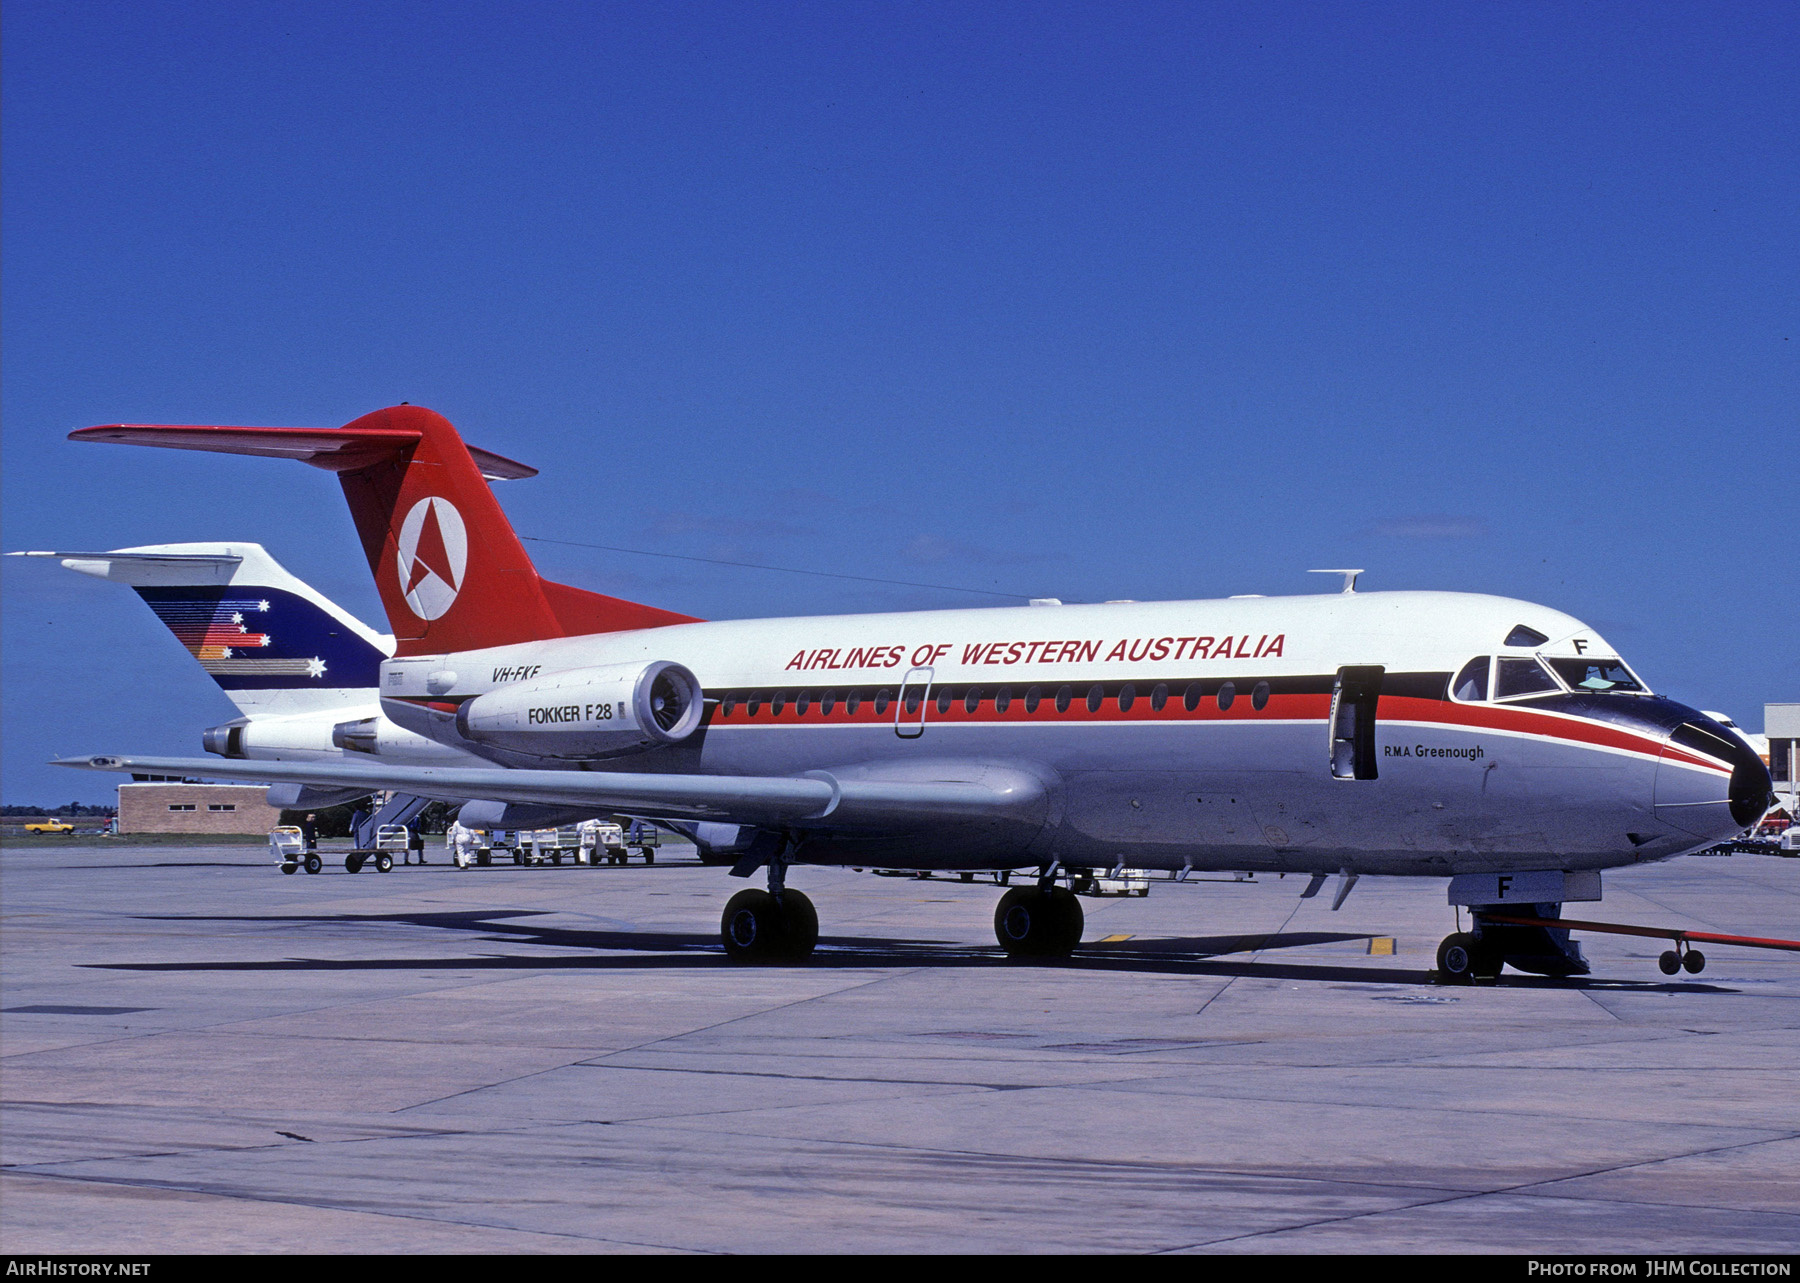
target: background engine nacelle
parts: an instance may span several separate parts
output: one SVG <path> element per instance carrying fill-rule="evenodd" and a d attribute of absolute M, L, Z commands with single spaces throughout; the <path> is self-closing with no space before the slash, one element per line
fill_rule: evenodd
<path fill-rule="evenodd" d="M 474 743 L 545 758 L 599 758 L 644 751 L 682 741 L 698 729 L 703 711 L 702 692 L 695 675 L 678 663 L 659 661 L 645 665 L 623 664 L 571 670 L 478 696 L 460 705 L 455 720 L 458 733 Z"/>

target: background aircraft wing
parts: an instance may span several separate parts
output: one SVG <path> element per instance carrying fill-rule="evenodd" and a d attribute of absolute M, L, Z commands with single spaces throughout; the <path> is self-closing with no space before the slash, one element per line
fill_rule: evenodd
<path fill-rule="evenodd" d="M 498 801 L 558 805 L 665 818 L 841 829 L 890 829 L 925 822 L 1024 817 L 1041 811 L 1045 784 L 1034 775 L 1014 769 L 978 766 L 978 780 L 839 778 L 822 770 L 789 777 L 703 775 L 386 765 L 379 763 L 317 763 L 97 755 L 60 760 L 55 764 L 86 769 L 170 776 L 395 790 L 425 797 L 459 800 L 474 797 Z"/>

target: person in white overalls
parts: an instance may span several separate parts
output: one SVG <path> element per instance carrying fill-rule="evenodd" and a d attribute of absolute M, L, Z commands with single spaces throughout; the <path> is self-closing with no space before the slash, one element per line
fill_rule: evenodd
<path fill-rule="evenodd" d="M 474 862 L 474 832 L 455 819 L 447 832 L 447 843 L 453 850 L 453 862 L 457 868 L 469 868 Z"/>
<path fill-rule="evenodd" d="M 600 863 L 600 835 L 601 823 L 596 819 L 590 819 L 578 825 L 579 843 L 579 859 L 581 863 L 593 865 Z"/>

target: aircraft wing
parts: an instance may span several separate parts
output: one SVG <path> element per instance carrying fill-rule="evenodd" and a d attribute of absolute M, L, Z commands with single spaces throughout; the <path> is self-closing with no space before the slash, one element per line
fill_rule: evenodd
<path fill-rule="evenodd" d="M 57 760 L 56 765 L 115 772 L 396 790 L 424 797 L 561 805 L 664 818 L 839 829 L 892 829 L 922 822 L 1017 818 L 1039 813 L 1045 801 L 1044 782 L 1024 770 L 978 766 L 976 780 L 840 778 L 823 771 L 780 777 L 402 766 L 377 763 L 319 763 L 98 755 Z"/>

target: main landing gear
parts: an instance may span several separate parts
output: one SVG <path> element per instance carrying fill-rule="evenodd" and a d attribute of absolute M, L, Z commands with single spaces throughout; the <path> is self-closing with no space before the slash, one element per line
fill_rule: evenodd
<path fill-rule="evenodd" d="M 997 940 L 1011 958 L 1066 958 L 1079 943 L 1084 926 L 1084 914 L 1077 897 L 1066 888 L 1042 883 L 1035 887 L 1013 887 L 1001 899 L 995 911 L 994 923 Z"/>
<path fill-rule="evenodd" d="M 785 888 L 785 860 L 777 856 L 768 863 L 768 890 L 741 890 L 728 901 L 721 918 L 721 934 L 726 955 L 736 961 L 757 963 L 802 961 L 813 953 L 818 937 L 818 916 L 809 898 L 799 891 Z"/>

